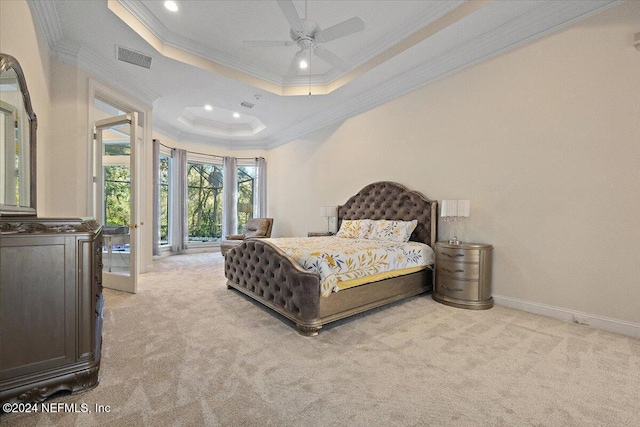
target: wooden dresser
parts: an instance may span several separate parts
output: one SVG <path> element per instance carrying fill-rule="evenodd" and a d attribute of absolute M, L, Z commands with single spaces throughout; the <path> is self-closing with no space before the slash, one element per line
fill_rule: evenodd
<path fill-rule="evenodd" d="M 59 391 L 81 392 L 97 386 L 100 361 L 103 300 L 102 291 L 102 227 L 92 220 L 0 217 L 0 402 L 40 402 Z"/>
<path fill-rule="evenodd" d="M 492 263 L 492 246 L 487 244 L 464 243 L 456 244 L 451 244 L 444 242 L 437 242 L 435 249 L 436 254 L 435 287 L 432 295 L 433 299 L 441 303 L 461 308 L 474 309 L 487 309 L 493 307 L 493 299 L 491 295 Z"/>

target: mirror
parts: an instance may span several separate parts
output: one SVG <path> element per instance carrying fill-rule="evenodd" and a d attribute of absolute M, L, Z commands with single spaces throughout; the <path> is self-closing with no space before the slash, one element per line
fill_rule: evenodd
<path fill-rule="evenodd" d="M 16 59 L 12 56 L 0 53 L 0 207 L 0 216 L 11 215 L 36 215 L 36 174 L 35 157 L 37 120 L 32 108 L 31 101 L 22 69 Z"/>

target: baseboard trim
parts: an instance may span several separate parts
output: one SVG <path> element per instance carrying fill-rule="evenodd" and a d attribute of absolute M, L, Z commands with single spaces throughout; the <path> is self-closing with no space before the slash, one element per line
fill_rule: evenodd
<path fill-rule="evenodd" d="M 528 312 L 554 318 L 568 322 L 591 326 L 591 327 L 640 339 L 640 324 L 602 316 L 584 312 L 527 301 L 499 295 L 492 294 L 495 304 Z"/>

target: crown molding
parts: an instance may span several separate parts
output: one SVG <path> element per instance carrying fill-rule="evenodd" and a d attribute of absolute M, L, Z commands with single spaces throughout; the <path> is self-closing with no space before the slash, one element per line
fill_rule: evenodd
<path fill-rule="evenodd" d="M 472 40 L 462 43 L 437 57 L 425 61 L 410 70 L 400 73 L 357 96 L 351 98 L 341 104 L 333 106 L 322 114 L 318 114 L 280 132 L 265 142 L 267 149 L 275 148 L 336 122 L 352 117 L 399 97 L 411 91 L 450 75 L 467 67 L 503 53 L 537 38 L 558 30 L 572 23 L 617 4 L 621 1 L 602 0 L 589 2 L 571 1 L 548 2 L 545 7 L 537 7 L 499 27 L 493 29 Z M 547 23 L 546 28 L 542 31 L 536 30 L 536 24 Z"/>
<path fill-rule="evenodd" d="M 52 59 L 68 64 L 76 66 L 92 76 L 94 76 L 106 84 L 129 94 L 138 101 L 146 105 L 152 105 L 155 100 L 161 97 L 159 94 L 147 87 L 142 83 L 134 81 L 114 64 L 115 59 L 107 59 L 86 48 L 80 44 L 68 41 L 61 41 L 54 46 L 51 52 Z"/>
<path fill-rule="evenodd" d="M 55 7 L 54 2 L 46 1 L 28 0 L 29 7 L 37 23 L 37 25 L 42 31 L 48 46 L 50 53 L 58 42 L 63 39 L 63 35 Z"/>
<path fill-rule="evenodd" d="M 403 24 L 381 37 L 355 59 L 344 58 L 353 65 L 350 70 L 344 72 L 333 68 L 321 75 L 296 77 L 292 79 L 256 66 L 226 53 L 194 40 L 179 35 L 166 28 L 146 7 L 140 0 L 108 0 L 108 8 L 120 19 L 164 56 L 202 68 L 282 96 L 306 95 L 310 91 L 316 94 L 328 94 L 353 80 L 363 73 L 409 48 L 428 37 L 432 28 L 439 32 L 441 22 L 449 22 L 449 25 L 491 2 L 493 0 L 476 0 L 472 2 L 460 0 L 438 3 L 435 8 L 415 14 Z M 456 18 L 451 22 L 448 15 Z"/>
<path fill-rule="evenodd" d="M 558 30 L 572 23 L 617 4 L 621 1 L 602 0 L 590 2 L 551 2 L 552 7 L 537 7 L 499 27 L 491 30 L 472 40 L 459 44 L 436 58 L 425 61 L 415 68 L 398 74 L 363 93 L 329 109 L 322 114 L 318 114 L 284 130 L 269 139 L 261 141 L 234 141 L 233 146 L 226 145 L 225 148 L 234 149 L 256 148 L 271 149 L 278 147 L 319 129 L 362 113 L 401 96 L 413 90 L 450 75 L 467 67 L 503 53 L 537 38 Z M 540 22 L 547 23 L 546 29 L 542 31 L 534 30 Z M 190 141 L 195 136 L 185 133 L 181 138 Z"/>
<path fill-rule="evenodd" d="M 154 131 L 162 134 L 176 141 L 181 142 L 197 143 L 224 149 L 231 149 L 229 141 L 207 136 L 191 133 L 187 133 L 180 130 L 175 127 L 163 122 L 159 122 L 158 120 L 154 120 L 153 127 Z"/>
<path fill-rule="evenodd" d="M 78 67 L 89 74 L 99 78 L 113 87 L 117 87 L 137 98 L 140 102 L 150 105 L 161 96 L 140 83 L 132 84 L 131 78 L 121 77 L 123 73 L 110 61 L 85 48 L 81 44 L 69 41 L 64 39 L 54 2 L 49 1 L 27 0 L 37 25 L 42 31 L 48 45 L 50 57 L 55 60 Z"/>
<path fill-rule="evenodd" d="M 437 7 L 422 12 L 414 15 L 410 18 L 390 31 L 384 34 L 366 48 L 361 50 L 358 54 L 351 58 L 351 63 L 354 64 L 354 68 L 366 62 L 397 44 L 418 31 L 441 18 L 448 13 L 453 11 L 467 0 L 453 0 L 451 1 L 439 3 Z M 340 73 L 339 77 L 346 73 Z"/>
<path fill-rule="evenodd" d="M 153 131 L 168 137 L 178 142 L 185 142 L 205 145 L 208 147 L 212 147 L 229 150 L 249 150 L 253 149 L 258 150 L 267 150 L 266 143 L 262 140 L 230 141 L 212 137 L 181 131 L 172 126 L 154 121 Z"/>
<path fill-rule="evenodd" d="M 410 91 L 440 79 L 467 67 L 510 50 L 537 38 L 558 30 L 574 22 L 618 4 L 621 0 L 601 0 L 597 1 L 548 1 L 509 21 L 472 39 L 461 43 L 436 57 L 424 61 L 414 68 L 395 75 L 364 92 L 288 128 L 269 138 L 257 140 L 242 139 L 230 141 L 194 133 L 184 132 L 154 117 L 153 129 L 176 140 L 207 144 L 226 149 L 272 149 L 324 127 L 364 112 L 403 95 Z M 150 105 L 161 96 L 142 84 L 134 81 L 114 63 L 115 59 L 106 59 L 76 43 L 64 40 L 54 3 L 47 1 L 28 0 L 34 19 L 44 35 L 52 58 L 78 67 L 109 85 L 129 94 L 140 102 Z M 456 7 L 457 3 L 443 8 L 432 17 L 436 19 Z M 535 29 L 535 24 L 545 23 L 545 28 L 541 31 Z"/>
<path fill-rule="evenodd" d="M 333 68 L 321 75 L 299 76 L 289 79 L 282 75 L 239 59 L 227 53 L 173 32 L 158 20 L 140 0 L 115 0 L 139 21 L 156 37 L 167 45 L 202 57 L 209 60 L 254 76 L 276 85 L 285 86 L 328 85 L 347 73 Z M 366 49 L 362 50 L 352 58 L 345 58 L 354 68 L 378 55 L 461 5 L 466 0 L 454 0 L 456 1 L 443 2 L 433 9 L 429 9 L 415 15 L 379 38 Z"/>
<path fill-rule="evenodd" d="M 160 133 L 165 136 L 177 141 L 180 141 L 181 137 L 181 131 L 172 126 L 169 125 L 165 122 L 160 121 L 156 119 L 153 122 L 152 127 L 153 131 Z"/>
<path fill-rule="evenodd" d="M 208 46 L 195 40 L 190 39 L 175 33 L 170 30 L 159 21 L 140 0 L 116 0 L 147 28 L 156 37 L 166 44 L 180 50 L 197 55 L 209 60 L 231 68 L 239 70 L 274 84 L 279 85 L 283 85 L 283 77 L 278 74 L 244 61 L 242 61 L 233 56 L 222 51 Z"/>

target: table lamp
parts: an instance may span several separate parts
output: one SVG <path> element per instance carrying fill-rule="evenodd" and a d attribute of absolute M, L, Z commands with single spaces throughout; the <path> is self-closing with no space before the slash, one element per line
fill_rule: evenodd
<path fill-rule="evenodd" d="M 327 232 L 329 233 L 331 232 L 330 228 L 330 224 L 331 218 L 335 218 L 337 215 L 337 206 L 322 206 L 320 209 L 320 216 L 328 218 L 327 219 Z"/>
<path fill-rule="evenodd" d="M 453 234 L 452 238 L 448 240 L 448 244 L 460 244 L 460 241 L 457 236 L 458 234 L 458 224 L 470 217 L 470 200 L 443 200 L 441 204 L 441 216 L 445 222 L 453 222 Z"/>

